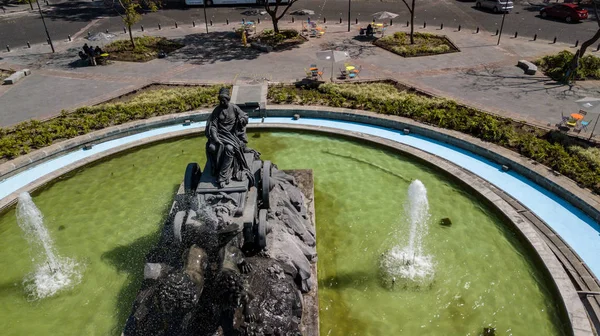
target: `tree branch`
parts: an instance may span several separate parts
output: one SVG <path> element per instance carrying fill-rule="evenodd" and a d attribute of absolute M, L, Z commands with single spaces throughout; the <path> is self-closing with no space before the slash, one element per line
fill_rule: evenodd
<path fill-rule="evenodd" d="M 282 14 L 278 17 L 278 20 L 282 18 L 293 4 L 297 2 L 299 0 L 290 0 L 288 3 L 287 7 L 283 10 Z"/>
<path fill-rule="evenodd" d="M 407 0 L 402 0 L 403 2 L 406 6 L 411 14 L 412 14 L 413 9 L 411 7 L 406 1 Z"/>

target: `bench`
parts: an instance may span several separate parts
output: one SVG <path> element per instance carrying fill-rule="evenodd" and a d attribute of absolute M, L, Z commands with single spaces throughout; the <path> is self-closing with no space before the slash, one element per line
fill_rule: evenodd
<path fill-rule="evenodd" d="M 24 69 L 14 73 L 5 79 L 4 78 L 4 83 L 5 85 L 14 84 L 26 76 L 31 74 L 31 71 L 28 69 Z"/>
<path fill-rule="evenodd" d="M 537 66 L 530 62 L 526 60 L 519 60 L 518 63 L 518 67 L 522 68 L 525 72 L 525 74 L 531 75 L 535 75 L 537 71 Z"/>

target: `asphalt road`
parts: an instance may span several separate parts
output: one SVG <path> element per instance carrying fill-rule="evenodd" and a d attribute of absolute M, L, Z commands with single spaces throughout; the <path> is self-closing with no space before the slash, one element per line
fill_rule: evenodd
<path fill-rule="evenodd" d="M 123 25 L 122 20 L 115 11 L 104 8 L 100 2 L 77 0 L 52 0 L 60 3 L 52 3 L 48 6 L 43 6 L 47 25 L 52 38 L 58 40 L 66 40 L 68 35 L 72 36 L 86 28 L 92 32 L 109 31 L 122 31 Z M 522 37 L 533 37 L 536 33 L 539 39 L 551 40 L 556 36 L 559 41 L 574 43 L 578 40 L 582 41 L 592 36 L 598 28 L 591 12 L 590 19 L 583 22 L 570 24 L 559 21 L 542 19 L 539 15 L 539 6 L 531 5 L 527 2 L 516 0 L 514 10 L 505 16 L 504 35 L 507 39 L 516 32 Z M 428 26 L 438 26 L 443 23 L 446 29 L 456 29 L 460 24 L 462 29 L 474 31 L 478 27 L 492 34 L 500 27 L 502 15 L 475 8 L 475 1 L 463 0 L 422 0 L 417 2 L 415 26 L 420 27 L 426 22 Z M 47 40 L 39 14 L 26 12 L 0 16 L 0 45 L 3 49 L 7 43 L 13 47 L 24 46 L 27 41 L 38 43 Z M 134 28 L 139 30 L 141 24 L 147 29 L 156 29 L 159 23 L 164 27 L 172 27 L 175 21 L 182 25 L 195 21 L 197 25 L 204 25 L 203 7 L 185 7 L 183 8 L 167 8 L 154 13 L 144 14 L 142 19 Z M 400 0 L 385 0 L 388 2 L 375 2 L 368 0 L 353 0 L 351 15 L 353 23 L 352 29 L 357 29 L 353 22 L 357 17 L 362 23 L 370 19 L 370 14 L 379 11 L 388 11 L 400 14 L 393 24 L 405 24 L 409 17 L 408 11 Z M 299 0 L 292 9 L 306 8 L 316 12 L 310 19 L 321 21 L 327 18 L 327 24 L 338 24 L 340 16 L 347 25 L 348 0 Z M 222 24 L 228 18 L 232 25 L 242 19 L 241 13 L 249 7 L 221 7 L 207 9 L 208 20 L 212 20 L 216 24 Z M 269 18 L 263 15 L 260 21 L 267 22 Z M 282 20 L 290 21 L 292 17 L 288 16 Z M 307 17 L 296 17 L 297 21 Z M 250 17 L 246 19 L 257 19 Z"/>

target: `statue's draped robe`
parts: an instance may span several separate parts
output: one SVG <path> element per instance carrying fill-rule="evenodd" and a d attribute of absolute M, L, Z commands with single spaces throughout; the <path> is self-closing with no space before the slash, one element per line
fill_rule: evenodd
<path fill-rule="evenodd" d="M 235 104 L 229 104 L 225 109 L 221 106 L 217 106 L 213 111 L 207 122 L 206 129 L 206 135 L 208 138 L 207 148 L 213 143 L 217 148 L 217 152 L 210 155 L 207 149 L 207 154 L 212 156 L 212 164 L 213 174 L 217 179 L 217 183 L 223 182 L 227 183 L 232 179 L 242 181 L 244 174 L 251 175 L 249 167 L 244 155 L 247 142 L 247 137 L 245 131 L 245 127 L 248 121 L 248 115 Z M 225 149 L 229 144 L 234 150 L 230 152 Z M 217 139 L 223 143 L 222 149 L 218 147 Z"/>

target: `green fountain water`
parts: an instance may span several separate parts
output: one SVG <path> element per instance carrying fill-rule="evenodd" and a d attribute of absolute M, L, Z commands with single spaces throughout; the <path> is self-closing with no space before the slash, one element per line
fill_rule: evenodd
<path fill-rule="evenodd" d="M 320 319 L 321 335 L 477 335 L 487 326 L 497 328 L 497 335 L 564 335 L 564 329 L 556 298 L 541 267 L 534 263 L 513 232 L 485 205 L 449 179 L 426 166 L 405 157 L 366 145 L 335 138 L 297 133 L 255 133 L 250 135 L 250 145 L 283 169 L 308 168 L 314 169 L 317 225 Z M 73 257 L 84 267 L 81 282 L 73 288 L 41 300 L 29 300 L 22 280 L 34 270 L 27 242 L 17 224 L 14 208 L 0 215 L 0 327 L 3 335 L 40 335 L 50 333 L 64 335 L 119 335 L 142 279 L 144 255 L 154 243 L 187 163 L 193 161 L 203 163 L 204 138 L 192 138 L 162 143 L 116 156 L 60 179 L 32 197 L 44 216 L 45 224 L 59 254 Z M 396 246 L 407 245 L 410 230 L 404 205 L 407 201 L 409 184 L 416 179 L 423 181 L 429 205 L 428 232 L 422 239 L 422 249 L 435 266 L 434 278 L 427 286 L 389 289 L 382 285 L 379 266 L 382 254 Z M 444 217 L 450 217 L 454 225 L 445 228 L 437 223 Z"/>

